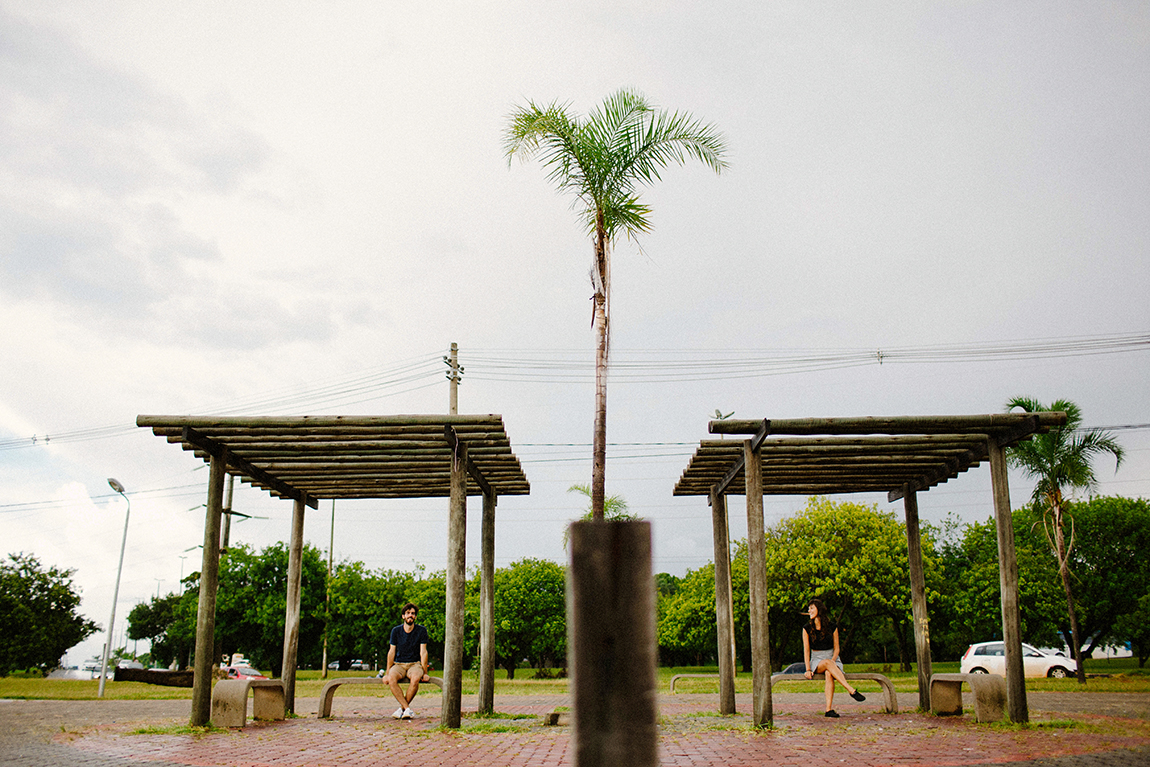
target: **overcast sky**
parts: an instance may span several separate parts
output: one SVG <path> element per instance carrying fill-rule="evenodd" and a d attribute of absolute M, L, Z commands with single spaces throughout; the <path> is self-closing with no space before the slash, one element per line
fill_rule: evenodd
<path fill-rule="evenodd" d="M 506 163 L 500 135 L 515 105 L 559 100 L 582 114 L 622 86 L 715 124 L 729 140 L 729 170 L 718 176 L 700 165 L 670 169 L 646 195 L 655 231 L 636 242 L 620 240 L 614 254 L 608 489 L 653 523 L 657 570 L 681 574 L 712 559 L 707 503 L 670 494 L 716 408 L 740 418 L 995 413 L 1014 395 L 1077 401 L 1089 426 L 1148 425 L 1150 184 L 1150 7 L 1144 2 L 581 3 L 578 10 L 536 2 L 210 4 L 2 0 L 0 19 L 0 551 L 34 553 L 46 564 L 75 569 L 85 614 L 106 627 L 126 507 L 105 480 L 118 477 L 133 500 L 116 635 L 131 607 L 199 568 L 207 474 L 194 458 L 133 425 L 137 414 L 382 414 L 446 412 L 448 396 L 441 358 L 456 341 L 464 369 L 461 412 L 501 413 L 533 494 L 499 503 L 497 563 L 534 555 L 563 562 L 562 529 L 586 504 L 567 487 L 589 481 L 592 420 L 590 242 L 568 200 L 553 191 L 538 164 Z M 444 567 L 446 501 L 337 503 L 334 556 L 381 568 Z M 979 468 L 919 497 L 925 519 L 986 520 L 991 514 L 989 469 Z M 1101 459 L 1099 493 L 1150 496 L 1150 429 L 1116 430 L 1128 453 L 1121 470 Z M 244 486 L 233 506 L 256 517 L 235 525 L 232 539 L 260 548 L 288 537 L 291 506 Z M 1143 344 L 1107 355 L 965 357 L 973 351 L 1140 334 Z M 327 552 L 331 502 L 306 518 L 305 538 Z M 768 524 L 800 510 L 803 498 L 767 499 Z M 73 664 L 99 651 L 100 635 L 71 652 Z M 746 535 L 741 504 L 731 504 L 732 535 Z M 1033 485 L 1013 475 L 1011 496 L 1021 504 Z M 469 526 L 469 566 L 479 563 L 477 525 Z M 397 548 L 395 530 L 413 529 L 421 543 Z M 856 498 L 897 512 L 882 495 Z"/>

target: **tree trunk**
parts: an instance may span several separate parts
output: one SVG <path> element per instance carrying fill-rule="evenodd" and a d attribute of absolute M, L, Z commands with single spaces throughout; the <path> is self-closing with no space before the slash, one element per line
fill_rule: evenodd
<path fill-rule="evenodd" d="M 594 302 L 594 317 L 597 339 L 595 367 L 595 417 L 593 439 L 593 472 L 591 486 L 592 519 L 600 522 L 604 520 L 605 482 L 607 370 L 609 342 L 608 323 L 608 297 L 609 275 L 607 256 L 608 238 L 603 226 L 603 219 L 601 211 L 597 217 L 595 241 L 595 272 L 597 280 Z"/>
<path fill-rule="evenodd" d="M 1063 518 L 1061 500 L 1059 497 L 1053 507 L 1055 543 L 1060 575 L 1067 602 L 1072 638 L 1071 647 L 1077 668 L 1077 678 L 1080 684 L 1086 684 L 1086 679 L 1081 649 L 1081 642 L 1074 598 L 1071 585 L 1069 565 L 1069 552 L 1066 548 L 1063 530 Z"/>

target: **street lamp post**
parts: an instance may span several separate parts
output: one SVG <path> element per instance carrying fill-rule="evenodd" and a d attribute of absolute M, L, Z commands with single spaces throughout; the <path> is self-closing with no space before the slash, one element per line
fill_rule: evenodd
<path fill-rule="evenodd" d="M 102 698 L 104 694 L 107 666 L 109 658 L 111 645 L 113 641 L 113 631 L 116 607 L 124 557 L 130 512 L 130 500 L 126 495 L 124 486 L 114 478 L 108 478 L 108 484 L 112 489 L 123 497 L 127 503 L 127 508 L 116 579 L 111 611 L 107 630 L 108 636 L 104 648 L 98 690 L 98 697 Z"/>

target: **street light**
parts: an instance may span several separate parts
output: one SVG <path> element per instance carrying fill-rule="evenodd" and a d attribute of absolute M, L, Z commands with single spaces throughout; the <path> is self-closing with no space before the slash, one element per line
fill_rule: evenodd
<path fill-rule="evenodd" d="M 110 648 L 113 641 L 113 629 L 116 607 L 124 557 L 130 512 L 130 500 L 126 495 L 124 486 L 114 478 L 108 478 L 108 484 L 112 489 L 123 497 L 127 503 L 127 509 L 121 547 L 111 611 L 107 632 L 108 637 L 104 647 L 98 691 L 98 697 L 102 698 L 104 694 L 107 666 L 110 653 Z"/>

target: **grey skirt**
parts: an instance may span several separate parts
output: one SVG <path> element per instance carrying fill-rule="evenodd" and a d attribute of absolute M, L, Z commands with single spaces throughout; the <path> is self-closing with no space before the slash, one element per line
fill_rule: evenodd
<path fill-rule="evenodd" d="M 834 650 L 816 650 L 812 649 L 810 652 L 810 661 L 811 671 L 815 672 L 822 661 L 831 659 L 834 654 Z M 835 659 L 836 666 L 843 670 L 843 665 L 840 659 Z"/>

